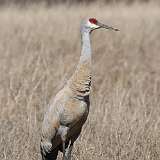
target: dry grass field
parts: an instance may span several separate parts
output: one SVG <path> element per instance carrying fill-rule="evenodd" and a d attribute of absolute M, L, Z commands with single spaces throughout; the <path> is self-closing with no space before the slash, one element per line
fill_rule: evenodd
<path fill-rule="evenodd" d="M 74 6 L 70 7 L 60 6 L 54 6 L 48 9 L 42 6 L 34 6 L 23 9 L 14 7 L 0 8 L 0 160 L 41 160 L 39 149 L 41 123 L 49 101 L 66 82 L 73 72 L 79 59 L 81 44 L 80 40 L 79 27 L 81 19 L 85 17 L 95 17 L 105 23 L 110 24 L 120 29 L 119 33 L 103 30 L 99 30 L 92 34 L 93 66 L 93 80 L 92 87 L 91 104 L 89 117 L 84 127 L 80 138 L 76 141 L 73 153 L 73 160 L 160 160 L 160 7 L 152 4 L 144 5 L 135 5 L 127 7 L 120 5 L 107 6 L 94 4 L 90 6 Z"/>

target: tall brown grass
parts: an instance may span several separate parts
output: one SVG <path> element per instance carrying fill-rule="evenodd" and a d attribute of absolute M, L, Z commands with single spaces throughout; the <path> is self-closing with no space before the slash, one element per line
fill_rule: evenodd
<path fill-rule="evenodd" d="M 96 4 L 91 6 L 72 7 L 56 6 L 49 9 L 42 7 L 31 7 L 28 9 L 6 8 L 0 9 L 0 154 L 0 160 L 40 160 L 39 144 L 40 138 L 41 123 L 49 101 L 65 83 L 74 70 L 79 59 L 81 46 L 80 42 L 79 25 L 82 18 L 87 17 L 96 17 L 103 22 L 107 24 L 111 24 L 121 30 L 119 33 L 110 31 L 100 30 L 92 34 L 93 62 L 93 78 L 91 104 L 89 117 L 83 129 L 81 137 L 77 141 L 74 148 L 73 159 L 78 160 L 160 160 L 160 47 L 160 9 L 156 6 L 136 6 L 129 7 L 121 6 L 97 6 Z"/>

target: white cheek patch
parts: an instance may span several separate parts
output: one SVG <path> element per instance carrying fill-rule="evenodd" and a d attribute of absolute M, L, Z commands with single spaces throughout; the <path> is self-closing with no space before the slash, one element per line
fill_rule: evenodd
<path fill-rule="evenodd" d="M 91 23 L 88 21 L 88 26 L 90 26 L 90 28 L 95 29 L 99 27 L 98 25 Z"/>

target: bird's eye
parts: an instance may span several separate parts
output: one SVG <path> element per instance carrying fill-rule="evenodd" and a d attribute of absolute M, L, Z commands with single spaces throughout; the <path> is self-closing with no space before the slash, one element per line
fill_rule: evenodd
<path fill-rule="evenodd" d="M 90 18 L 89 21 L 90 23 L 97 24 L 97 20 L 94 18 Z"/>

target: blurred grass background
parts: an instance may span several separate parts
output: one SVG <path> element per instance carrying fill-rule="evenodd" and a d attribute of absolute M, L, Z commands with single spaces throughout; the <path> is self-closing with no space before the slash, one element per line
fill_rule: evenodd
<path fill-rule="evenodd" d="M 79 59 L 81 46 L 79 28 L 81 19 L 88 17 L 95 17 L 104 23 L 112 25 L 120 29 L 120 33 L 101 30 L 92 33 L 93 67 L 93 77 L 91 101 L 90 114 L 81 136 L 76 143 L 74 148 L 73 155 L 73 160 L 94 160 L 98 159 L 103 160 L 160 160 L 160 154 L 160 51 L 160 7 L 153 3 L 137 3 L 130 6 L 123 4 L 116 3 L 113 5 L 94 3 L 87 5 L 54 5 L 48 8 L 41 4 L 37 5 L 30 5 L 26 8 L 22 8 L 15 5 L 4 6 L 0 8 L 0 145 L 0 159 L 5 160 L 40 160 L 39 144 L 40 140 L 41 125 L 44 113 L 50 100 L 65 83 L 70 76 L 74 71 Z"/>
<path fill-rule="evenodd" d="M 0 0 L 0 5 L 7 5 L 14 4 L 23 6 L 31 4 L 40 4 L 42 3 L 48 6 L 58 4 L 64 4 L 62 5 L 66 4 L 70 5 L 77 4 L 91 4 L 95 3 L 110 4 L 114 4 L 121 3 L 129 5 L 131 4 L 138 3 L 153 3 L 160 4 L 160 1 L 158 0 Z"/>

